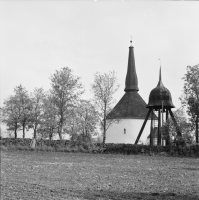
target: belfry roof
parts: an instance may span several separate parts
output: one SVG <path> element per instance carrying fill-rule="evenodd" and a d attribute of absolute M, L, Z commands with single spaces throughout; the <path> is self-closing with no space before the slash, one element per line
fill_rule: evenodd
<path fill-rule="evenodd" d="M 130 119 L 145 119 L 148 110 L 146 107 L 147 105 L 138 92 L 138 81 L 136 71 L 134 54 L 134 50 L 133 46 L 129 46 L 129 54 L 127 72 L 125 84 L 125 90 L 124 88 L 125 93 L 118 103 L 116 105 L 108 115 L 107 118 L 110 119 L 121 119 L 125 118 Z"/>
<path fill-rule="evenodd" d="M 147 106 L 147 108 L 153 107 L 154 108 L 161 108 L 162 106 L 167 107 L 173 108 L 175 107 L 172 102 L 172 99 L 170 91 L 163 85 L 161 75 L 161 66 L 160 68 L 159 77 L 159 81 L 157 86 L 150 92 L 149 98 L 149 102 Z"/>

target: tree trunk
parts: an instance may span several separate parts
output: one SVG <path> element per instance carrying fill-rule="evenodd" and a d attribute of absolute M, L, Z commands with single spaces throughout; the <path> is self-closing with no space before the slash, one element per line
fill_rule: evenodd
<path fill-rule="evenodd" d="M 37 126 L 35 125 L 34 132 L 34 136 L 33 136 L 35 140 L 36 138 L 36 134 Z"/>
<path fill-rule="evenodd" d="M 15 138 L 17 138 L 17 123 L 15 123 L 15 131 L 14 129 Z"/>
<path fill-rule="evenodd" d="M 49 138 L 50 142 L 52 140 L 52 136 L 53 128 L 50 128 Z"/>
<path fill-rule="evenodd" d="M 106 136 L 106 122 L 104 122 L 104 126 L 103 135 L 103 148 L 105 146 Z M 105 119 L 104 121 L 106 121 Z"/>
<path fill-rule="evenodd" d="M 61 114 L 60 119 L 58 132 L 60 140 L 62 140 L 62 136 L 63 126 L 64 121 L 63 114 Z"/>
<path fill-rule="evenodd" d="M 23 123 L 23 140 L 25 137 L 25 123 Z"/>
<path fill-rule="evenodd" d="M 169 146 L 170 144 L 170 139 L 168 137 L 166 140 L 166 146 Z"/>
<path fill-rule="evenodd" d="M 198 136 L 198 122 L 199 124 L 198 120 L 199 116 L 197 114 L 196 119 L 196 143 L 199 143 Z"/>
<path fill-rule="evenodd" d="M 61 141 L 62 139 L 62 132 L 63 126 L 63 122 L 61 122 L 60 125 L 58 135 L 59 133 L 59 137 Z"/>
<path fill-rule="evenodd" d="M 49 138 L 50 142 L 52 139 L 52 133 L 50 131 Z"/>
<path fill-rule="evenodd" d="M 106 138 L 106 110 L 104 113 L 104 122 L 103 126 L 104 124 L 103 129 L 103 148 L 105 146 Z"/>

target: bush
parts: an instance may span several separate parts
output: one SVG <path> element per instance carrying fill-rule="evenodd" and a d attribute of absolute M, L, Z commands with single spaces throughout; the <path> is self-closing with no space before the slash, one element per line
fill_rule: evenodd
<path fill-rule="evenodd" d="M 88 152 L 88 150 L 85 150 L 83 146 L 81 145 L 79 145 L 78 150 L 79 152 L 84 153 Z"/>
<path fill-rule="evenodd" d="M 67 145 L 64 149 L 64 152 L 72 152 L 71 148 L 68 146 Z"/>
<path fill-rule="evenodd" d="M 44 145 L 40 147 L 37 146 L 35 149 L 35 150 L 40 151 L 46 151 L 44 152 L 51 151 L 55 151 L 55 149 L 51 146 Z"/>
<path fill-rule="evenodd" d="M 8 150 L 6 146 L 2 145 L 1 146 L 0 150 L 3 151 L 7 151 Z"/>
<path fill-rule="evenodd" d="M 71 147 L 71 152 L 76 153 L 78 152 L 78 147 L 73 147 L 72 149 Z"/>

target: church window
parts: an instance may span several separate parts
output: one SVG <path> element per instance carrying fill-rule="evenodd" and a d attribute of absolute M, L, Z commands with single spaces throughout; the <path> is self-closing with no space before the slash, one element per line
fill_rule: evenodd
<path fill-rule="evenodd" d="M 126 134 L 126 129 L 124 127 L 124 134 Z"/>

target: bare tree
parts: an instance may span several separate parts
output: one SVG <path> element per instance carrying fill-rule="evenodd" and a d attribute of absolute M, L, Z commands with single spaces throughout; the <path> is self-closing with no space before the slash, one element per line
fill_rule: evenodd
<path fill-rule="evenodd" d="M 58 133 L 61 141 L 62 137 L 62 133 L 64 124 L 67 118 L 70 114 L 70 110 L 74 105 L 76 103 L 80 96 L 83 92 L 82 88 L 82 84 L 80 82 L 80 77 L 77 77 L 73 75 L 71 69 L 67 68 L 69 67 L 65 67 L 60 70 L 61 71 L 56 71 L 51 77 L 51 84 L 52 88 L 51 92 L 53 96 L 55 105 L 58 111 L 59 121 L 59 126 Z"/>
<path fill-rule="evenodd" d="M 94 95 L 93 101 L 94 99 L 94 105 L 96 106 L 98 113 L 98 118 L 100 121 L 101 126 L 103 129 L 103 144 L 105 144 L 106 138 L 106 132 L 109 127 L 115 120 L 107 120 L 107 116 L 108 114 L 112 109 L 114 101 L 113 97 L 114 93 L 118 90 L 119 86 L 119 85 L 117 82 L 116 74 L 114 71 L 112 72 L 101 74 L 98 72 L 94 74 L 94 82 L 91 87 L 91 88 Z"/>

